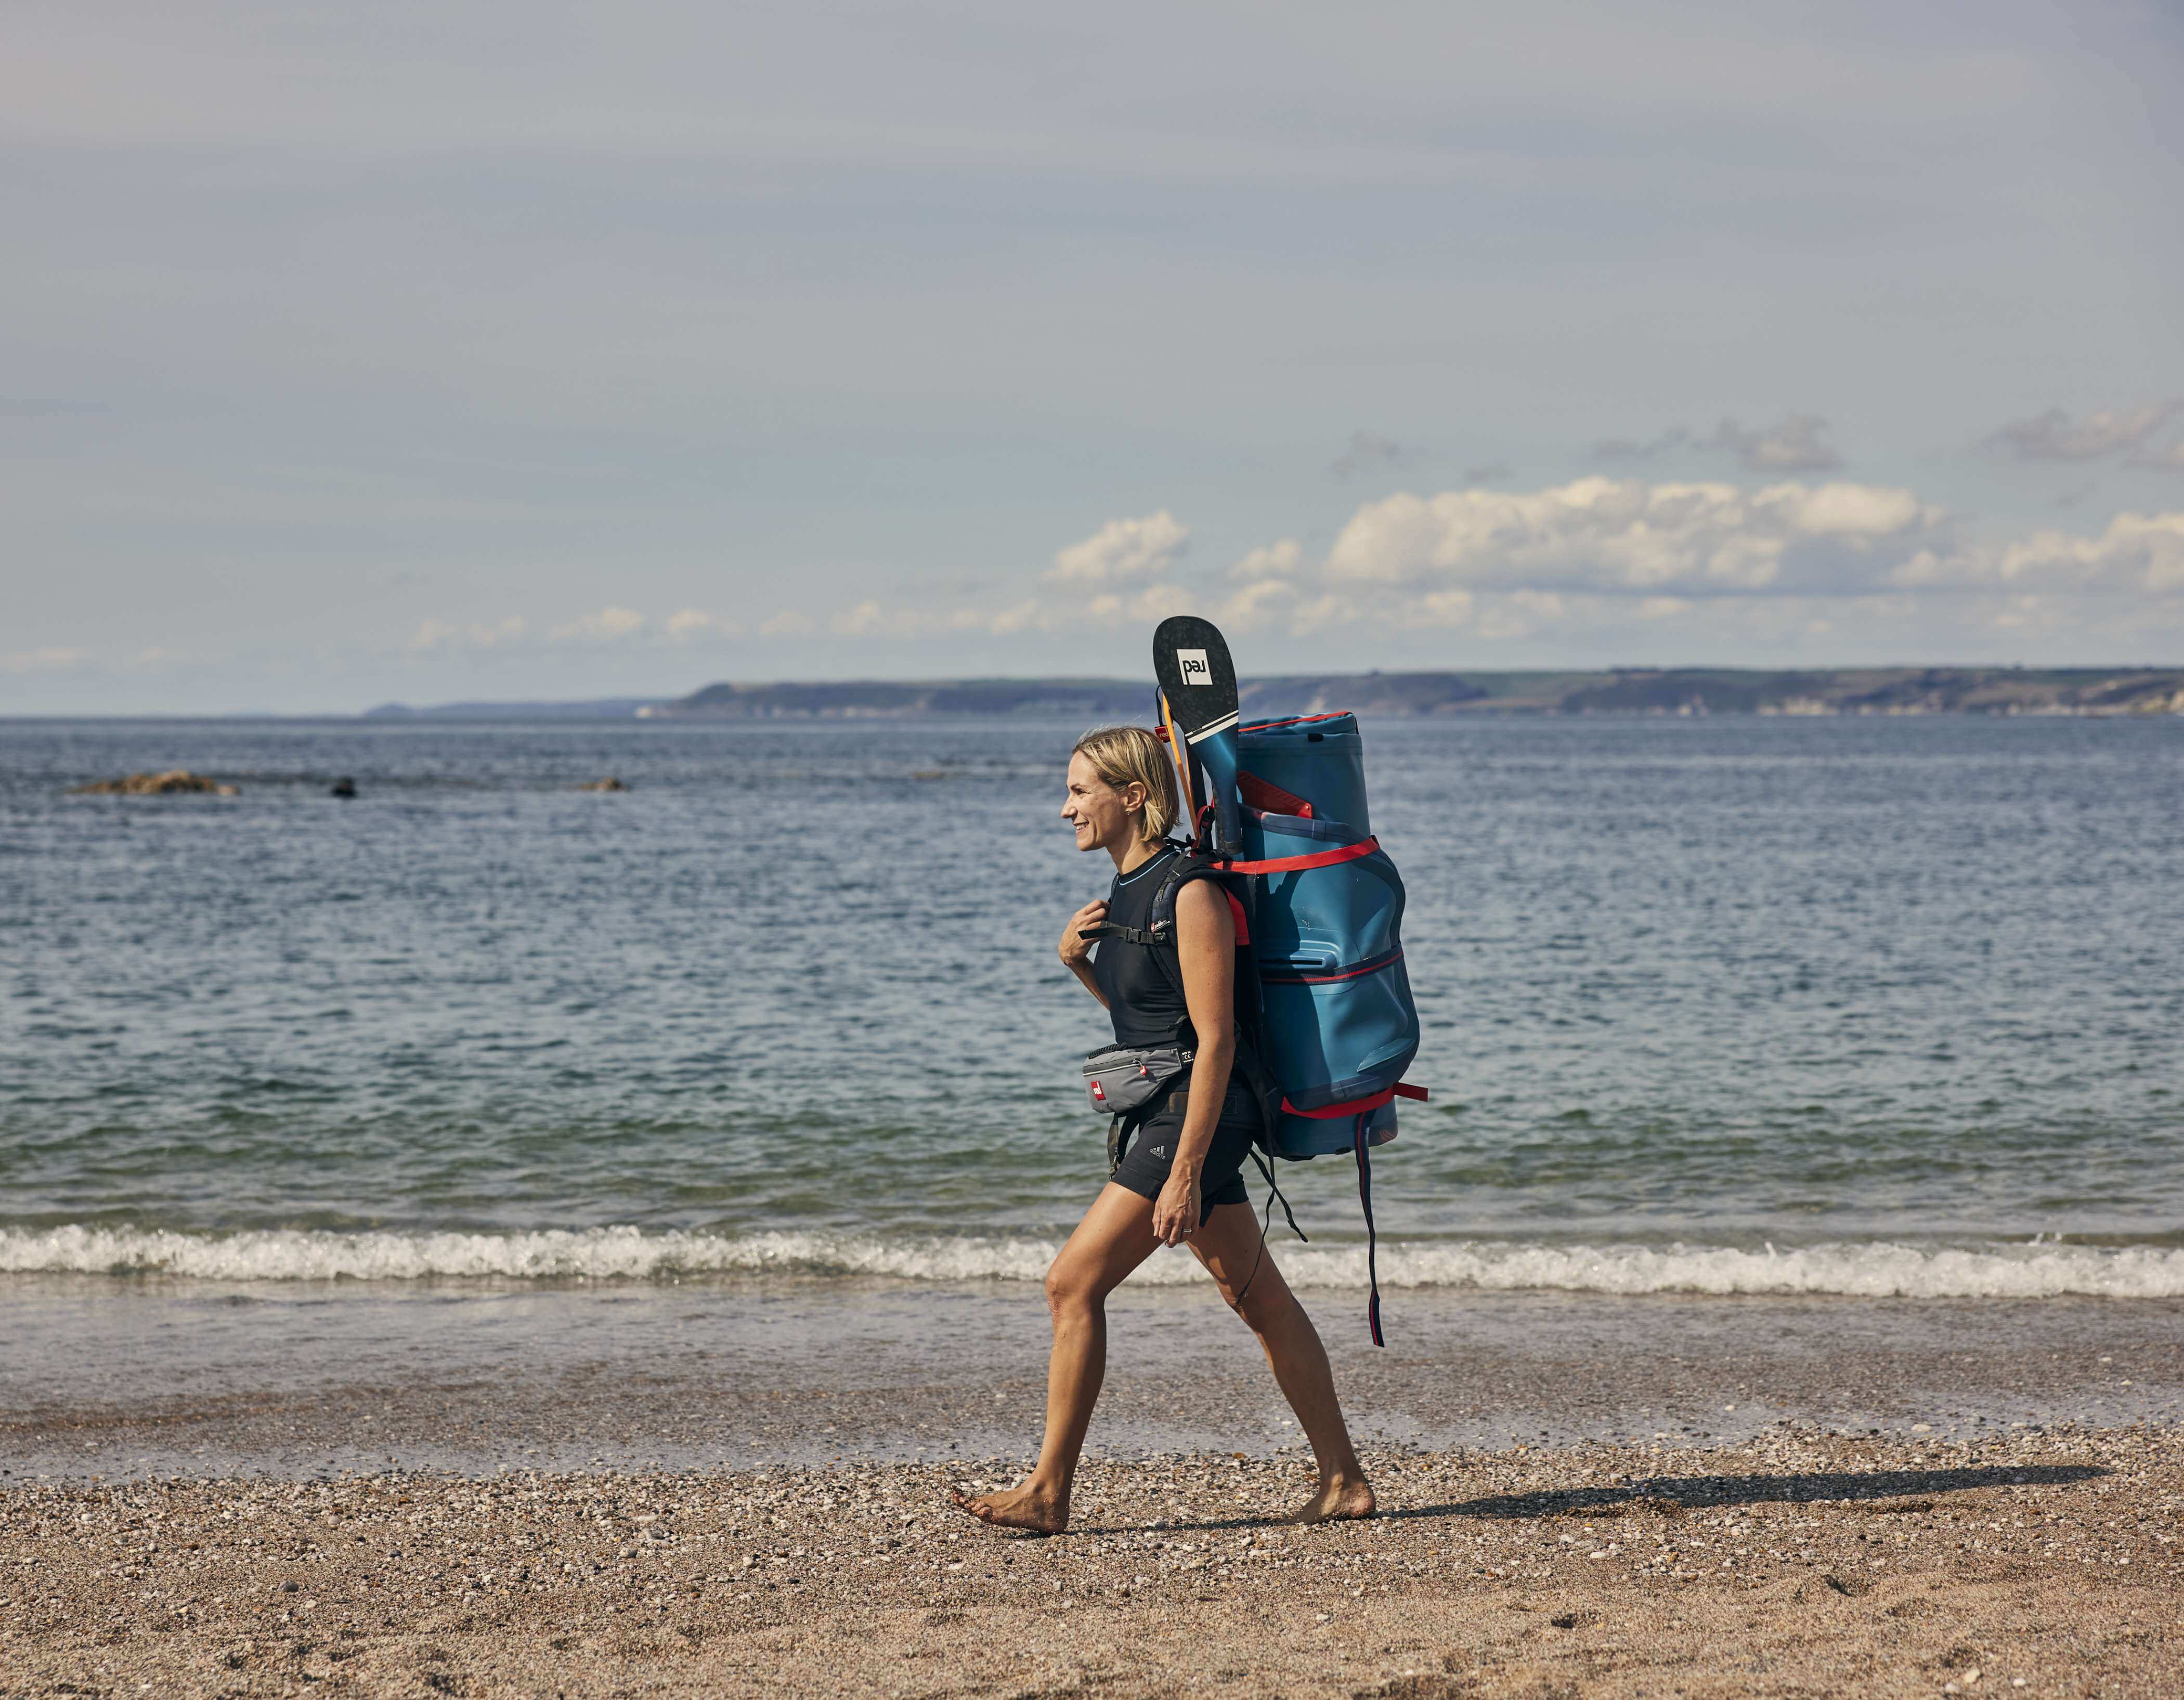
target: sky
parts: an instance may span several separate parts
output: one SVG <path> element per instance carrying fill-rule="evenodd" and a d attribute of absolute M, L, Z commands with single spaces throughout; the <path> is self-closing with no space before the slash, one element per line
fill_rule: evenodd
<path fill-rule="evenodd" d="M 0 714 L 351 712 L 381 702 L 675 695 L 717 680 L 1148 674 L 1150 626 L 1177 610 L 1220 619 L 1242 669 L 2184 662 L 2184 13 L 2177 3 L 751 3 L 12 0 L 0 26 Z"/>

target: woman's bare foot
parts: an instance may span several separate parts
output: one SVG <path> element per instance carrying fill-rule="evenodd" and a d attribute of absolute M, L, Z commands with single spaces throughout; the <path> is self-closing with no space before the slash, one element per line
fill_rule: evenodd
<path fill-rule="evenodd" d="M 1055 1496 L 1028 1484 L 1009 1491 L 972 1497 L 952 1491 L 950 1501 L 967 1514 L 993 1525 L 1050 1535 L 1061 1533 L 1067 1524 L 1069 1508 L 1067 1495 Z"/>
<path fill-rule="evenodd" d="M 1323 1521 L 1368 1519 L 1375 1514 L 1376 1501 L 1371 1487 L 1362 1476 L 1323 1480 L 1315 1495 L 1289 1519 L 1295 1524 L 1312 1524 Z"/>

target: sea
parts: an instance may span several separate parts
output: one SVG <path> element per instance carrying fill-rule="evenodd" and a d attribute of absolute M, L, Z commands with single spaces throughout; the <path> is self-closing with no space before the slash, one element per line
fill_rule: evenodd
<path fill-rule="evenodd" d="M 306 1299 L 314 1335 L 341 1296 L 625 1294 L 756 1279 L 790 1282 L 803 1315 L 832 1292 L 915 1317 L 918 1293 L 1006 1299 L 1035 1319 L 1042 1272 L 1105 1179 L 1104 1124 L 1083 1102 L 1077 1058 L 1107 1038 L 1104 1015 L 1056 960 L 1064 918 L 1107 887 L 1109 864 L 1078 854 L 1058 812 L 1073 723 L 939 719 L 754 722 L 0 721 L 0 1314 L 60 1358 L 125 1294 Z M 1430 1091 L 1373 1162 L 1379 1282 L 1390 1293 L 1668 1295 L 1700 1304 L 1750 1297 L 2154 1301 L 2184 1292 L 2184 719 L 1460 718 L 1367 723 L 1373 825 L 1408 883 L 1403 934 L 1425 1036 L 1410 1078 Z M 1293 1285 L 1346 1307 L 1367 1274 L 1354 1165 L 1327 1158 L 1284 1170 L 1305 1243 L 1275 1219 L 1272 1242 Z M 217 777 L 237 796 L 78 796 L 85 781 L 179 766 Z M 170 1339 L 148 1323 L 92 1378 L 120 1387 Z M 1205 1285 L 1181 1253 L 1156 1256 L 1132 1288 Z"/>

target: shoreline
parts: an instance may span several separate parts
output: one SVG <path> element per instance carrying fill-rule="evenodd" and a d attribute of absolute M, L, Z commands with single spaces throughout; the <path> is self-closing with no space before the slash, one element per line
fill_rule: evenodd
<path fill-rule="evenodd" d="M 1736 1447 L 1614 1446 L 1368 1452 L 1385 1516 L 1302 1531 L 1276 1520 L 1303 1496 L 1305 1460 L 1176 1452 L 1088 1463 L 1070 1532 L 1045 1540 L 989 1531 L 941 1503 L 946 1489 L 1006 1479 L 1012 1464 L 887 1464 L 679 1473 L 507 1473 L 488 1481 L 398 1472 L 311 1483 L 208 1481 L 16 1486 L 0 1493 L 0 1691 L 265 1695 L 322 1685 L 344 1692 L 749 1693 L 1262 1694 L 1446 1700 L 1457 1696 L 2050 1693 L 2175 1692 L 2184 1663 L 2174 1627 L 2184 1603 L 2184 1432 L 2147 1429 L 2009 1435 L 1983 1442 L 1886 1442 L 1779 1432 Z"/>
<path fill-rule="evenodd" d="M 774 1279 L 579 1288 L 130 1285 L 51 1276 L 8 1281 L 10 1350 L 0 1361 L 0 1481 L 163 1476 L 312 1478 L 407 1468 L 488 1477 L 511 1465 L 556 1471 L 730 1469 L 1029 1454 L 1040 1432 L 1049 1330 L 1036 1294 L 988 1285 Z M 1388 1295 L 1388 1349 L 1373 1349 L 1358 1319 L 1362 1293 L 1306 1292 L 1356 1432 L 1367 1445 L 1435 1449 L 1599 1443 L 1738 1444 L 1786 1431 L 1966 1440 L 2036 1427 L 2184 1427 L 2184 1303 L 2136 1299 L 1892 1300 L 1420 1292 Z M 1300 1438 L 1251 1338 L 1203 1281 L 1192 1287 L 1123 1289 L 1112 1298 L 1109 1380 L 1089 1440 L 1093 1457 L 1204 1451 L 1271 1456 Z"/>

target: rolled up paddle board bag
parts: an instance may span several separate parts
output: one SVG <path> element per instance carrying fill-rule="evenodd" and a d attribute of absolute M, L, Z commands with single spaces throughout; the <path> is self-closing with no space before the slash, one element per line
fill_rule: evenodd
<path fill-rule="evenodd" d="M 1424 1090 L 1401 1082 L 1419 1047 L 1420 1031 L 1400 940 L 1405 893 L 1401 877 L 1369 828 L 1360 734 L 1354 717 L 1347 713 L 1242 724 L 1237 733 L 1240 854 L 1228 866 L 1251 883 L 1262 1050 L 1281 1091 L 1267 1137 L 1276 1154 L 1295 1161 L 1346 1152 L 1353 1156 L 1368 1237 L 1368 1329 L 1375 1347 L 1384 1346 L 1371 1172 L 1371 1148 L 1396 1136 L 1396 1097 L 1425 1097 Z"/>
<path fill-rule="evenodd" d="M 1254 958 L 1259 976 L 1264 1054 L 1283 1095 L 1269 1142 L 1278 1154 L 1293 1160 L 1355 1151 L 1360 1116 L 1368 1144 L 1385 1143 L 1396 1134 L 1396 1097 L 1424 1097 L 1418 1088 L 1398 1089 L 1421 1042 L 1418 1019 L 1406 969 L 1400 930 L 1406 897 L 1401 875 L 1368 829 L 1361 741 L 1355 717 L 1347 713 L 1244 724 L 1240 729 L 1240 854 L 1228 866 L 1253 884 Z"/>
<path fill-rule="evenodd" d="M 1370 828 L 1360 728 L 1348 712 L 1243 721 L 1233 663 L 1221 633 L 1204 619 L 1179 615 L 1162 623 L 1153 642 L 1162 724 L 1195 810 L 1192 848 L 1225 875 L 1239 919 L 1240 954 L 1256 973 L 1256 999 L 1247 997 L 1240 974 L 1237 1004 L 1267 1111 L 1262 1141 L 1273 1155 L 1295 1161 L 1347 1152 L 1354 1157 L 1368 1232 L 1368 1320 L 1376 1346 L 1382 1339 L 1370 1164 L 1371 1148 L 1396 1136 L 1396 1097 L 1426 1098 L 1425 1091 L 1401 1081 L 1420 1044 L 1420 1026 L 1400 940 L 1406 893 L 1400 876 Z"/>

